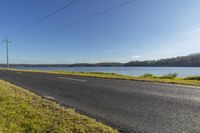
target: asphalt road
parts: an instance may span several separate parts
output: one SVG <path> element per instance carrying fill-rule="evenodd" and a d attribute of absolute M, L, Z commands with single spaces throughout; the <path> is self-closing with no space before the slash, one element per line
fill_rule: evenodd
<path fill-rule="evenodd" d="M 200 132 L 200 88 L 156 83 L 145 82 L 129 81 L 119 80 L 103 79 L 84 77 L 36 73 L 29 73 L 0 70 L 0 79 L 8 81 L 22 87 L 26 88 L 43 96 L 49 96 L 56 99 L 56 100 L 65 105 L 75 108 L 79 112 L 95 118 L 96 119 L 112 126 L 123 132 L 134 133 L 185 133 L 195 133 Z"/>

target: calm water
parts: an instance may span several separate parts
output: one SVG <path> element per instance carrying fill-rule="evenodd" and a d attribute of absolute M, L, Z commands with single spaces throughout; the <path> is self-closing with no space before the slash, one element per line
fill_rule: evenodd
<path fill-rule="evenodd" d="M 149 73 L 155 75 L 161 75 L 173 73 L 178 73 L 178 77 L 195 76 L 200 76 L 200 67 L 18 67 L 18 69 L 27 69 L 44 70 L 62 70 L 67 71 L 84 72 L 105 72 L 122 74 L 127 75 L 131 75 L 138 76 L 142 75 L 146 73 Z"/>

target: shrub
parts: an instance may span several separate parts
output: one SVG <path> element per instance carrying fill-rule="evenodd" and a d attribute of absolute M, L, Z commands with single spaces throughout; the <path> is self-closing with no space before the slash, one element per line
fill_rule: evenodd
<path fill-rule="evenodd" d="M 192 76 L 184 78 L 186 80 L 200 80 L 200 76 Z"/>
<path fill-rule="evenodd" d="M 167 74 L 163 76 L 159 77 L 162 79 L 175 79 L 176 78 L 178 74 L 176 73 L 172 73 L 174 74 Z"/>
<path fill-rule="evenodd" d="M 148 74 L 144 74 L 140 77 L 156 77 L 154 75 L 147 73 Z"/>

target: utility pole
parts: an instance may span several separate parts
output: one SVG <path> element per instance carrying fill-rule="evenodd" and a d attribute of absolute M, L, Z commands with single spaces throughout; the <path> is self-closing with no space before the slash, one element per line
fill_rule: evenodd
<path fill-rule="evenodd" d="M 7 68 L 9 68 L 9 44 L 12 42 L 8 40 L 8 38 L 5 40 L 2 41 L 6 43 L 6 49 L 7 63 Z"/>

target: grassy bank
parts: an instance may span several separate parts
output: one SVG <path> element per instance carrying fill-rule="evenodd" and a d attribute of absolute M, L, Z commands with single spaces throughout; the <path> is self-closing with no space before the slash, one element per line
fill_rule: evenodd
<path fill-rule="evenodd" d="M 38 133 L 43 132 L 76 133 L 117 133 L 117 131 L 105 125 L 87 117 L 77 113 L 72 109 L 68 109 L 64 108 L 53 102 L 46 100 L 41 97 L 34 94 L 21 88 L 1 80 L 0 81 L 0 133 L 15 133 L 22 132 L 33 133 L 31 132 Z"/>
<path fill-rule="evenodd" d="M 42 73 L 59 74 L 65 75 L 80 76 L 88 77 L 103 78 L 113 79 L 126 80 L 139 81 L 154 82 L 163 83 L 178 84 L 185 85 L 200 86 L 200 76 L 195 76 L 183 78 L 179 78 L 175 77 L 178 75 L 174 74 L 169 74 L 161 76 L 155 76 L 151 74 L 145 74 L 141 76 L 130 76 L 117 74 L 113 73 L 109 73 L 93 72 L 76 72 L 58 71 L 40 70 L 25 70 L 13 69 L 9 69 L 9 70 L 21 72 L 33 72 Z M 1 67 L 1 70 L 8 70 L 6 69 L 2 69 Z"/>

